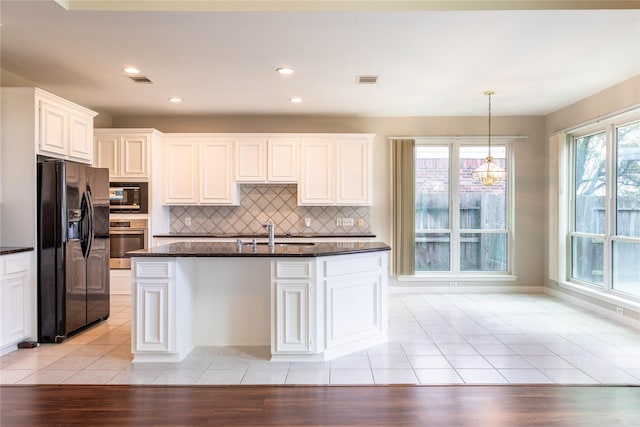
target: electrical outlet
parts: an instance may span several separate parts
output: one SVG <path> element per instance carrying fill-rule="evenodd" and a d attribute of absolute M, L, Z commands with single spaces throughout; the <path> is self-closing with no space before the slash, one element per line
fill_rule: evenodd
<path fill-rule="evenodd" d="M 186 217 L 184 223 L 185 221 L 185 225 L 190 226 L 191 224 L 191 219 L 190 217 Z"/>
<path fill-rule="evenodd" d="M 336 218 L 336 226 L 341 227 L 342 225 L 342 218 Z"/>
<path fill-rule="evenodd" d="M 353 226 L 354 224 L 354 219 L 352 218 L 343 218 L 342 221 L 342 225 L 346 227 L 349 226 Z"/>
<path fill-rule="evenodd" d="M 622 316 L 624 315 L 624 311 L 622 307 L 616 307 L 616 312 L 617 314 Z"/>
<path fill-rule="evenodd" d="M 455 287 L 459 285 L 458 284 L 457 282 L 449 282 L 449 286 L 451 287 Z"/>
<path fill-rule="evenodd" d="M 364 219 L 362 218 L 358 218 L 357 222 L 357 226 L 359 227 L 363 227 L 364 225 Z"/>
<path fill-rule="evenodd" d="M 311 218 L 304 218 L 305 227 L 310 227 L 311 225 Z"/>

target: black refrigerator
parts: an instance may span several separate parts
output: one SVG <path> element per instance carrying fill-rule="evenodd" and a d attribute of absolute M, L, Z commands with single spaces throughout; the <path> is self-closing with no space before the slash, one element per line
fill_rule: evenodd
<path fill-rule="evenodd" d="M 61 342 L 68 336 L 95 322 L 109 318 L 110 305 L 109 284 L 109 180 L 108 169 L 90 167 L 84 164 L 60 160 L 40 159 L 37 166 L 38 230 L 37 257 L 38 261 L 37 278 L 38 342 L 45 343 Z"/>

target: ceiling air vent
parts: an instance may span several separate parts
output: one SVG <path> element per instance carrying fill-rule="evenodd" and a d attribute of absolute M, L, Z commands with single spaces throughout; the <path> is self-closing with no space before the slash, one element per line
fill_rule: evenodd
<path fill-rule="evenodd" d="M 128 76 L 131 80 L 137 83 L 152 84 L 153 82 L 146 76 Z"/>
<path fill-rule="evenodd" d="M 357 84 L 376 84 L 378 81 L 378 76 L 370 75 L 359 75 L 361 76 L 357 76 L 356 81 Z"/>

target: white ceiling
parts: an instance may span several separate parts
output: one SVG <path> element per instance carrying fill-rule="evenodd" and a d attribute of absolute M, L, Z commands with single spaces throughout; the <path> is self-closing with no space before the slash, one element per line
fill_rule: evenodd
<path fill-rule="evenodd" d="M 486 114 L 485 90 L 494 90 L 493 111 L 495 115 L 544 115 L 640 74 L 640 10 L 417 10 L 297 12 L 292 6 L 286 11 L 271 12 L 153 11 L 69 11 L 53 1 L 0 1 L 0 67 L 44 89 L 88 107 L 114 116 L 158 114 L 293 114 L 387 116 L 461 116 Z M 123 66 L 136 65 L 153 81 L 153 85 L 135 84 L 123 75 Z M 356 75 L 379 75 L 378 85 L 355 85 Z M 287 64 L 297 71 L 291 76 L 278 75 L 274 69 Z M 167 102 L 169 96 L 180 96 L 184 100 L 180 105 Z M 303 97 L 303 103 L 295 105 L 287 102 L 291 96 Z"/>

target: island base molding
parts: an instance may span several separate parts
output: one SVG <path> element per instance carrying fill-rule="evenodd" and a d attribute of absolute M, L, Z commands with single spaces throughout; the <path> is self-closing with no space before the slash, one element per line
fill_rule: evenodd
<path fill-rule="evenodd" d="M 388 269 L 388 251 L 372 252 L 320 257 L 238 258 L 212 257 L 133 257 L 131 274 L 132 314 L 132 351 L 135 362 L 178 362 L 198 346 L 271 346 L 272 361 L 324 361 L 365 349 L 387 341 L 388 310 L 387 305 Z"/>

